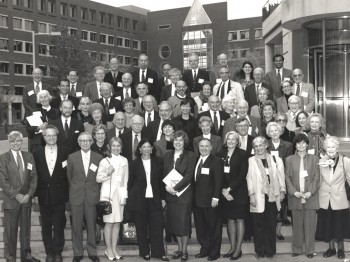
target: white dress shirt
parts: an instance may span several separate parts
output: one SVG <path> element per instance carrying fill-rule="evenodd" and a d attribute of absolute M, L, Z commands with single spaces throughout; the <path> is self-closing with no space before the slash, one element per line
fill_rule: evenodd
<path fill-rule="evenodd" d="M 195 182 L 197 179 L 196 175 L 197 176 L 198 167 L 201 161 L 202 160 L 203 160 L 203 164 L 204 164 L 209 155 L 205 156 L 200 156 L 200 157 L 196 165 L 195 170 L 195 174 L 194 172 L 195 176 Z"/>
<path fill-rule="evenodd" d="M 17 159 L 17 151 L 15 151 L 11 149 L 11 151 L 15 160 L 15 161 L 18 166 Z M 23 157 L 21 151 L 18 151 L 19 154 L 21 158 L 23 167 L 24 169 L 24 173 L 25 171 L 26 166 L 25 168 Z"/>
<path fill-rule="evenodd" d="M 218 129 L 220 129 L 221 121 L 219 110 L 218 110 L 216 111 L 215 112 L 216 112 L 216 116 L 218 121 Z M 210 109 L 209 111 L 211 116 L 211 120 L 212 119 L 214 125 L 214 112 L 213 110 Z"/>
<path fill-rule="evenodd" d="M 139 80 L 141 83 L 142 80 L 142 76 L 144 70 L 144 72 L 145 81 L 147 81 L 147 68 L 143 70 L 143 69 L 140 68 L 139 75 Z"/>
<path fill-rule="evenodd" d="M 55 166 L 57 159 L 57 145 L 51 146 L 46 145 L 45 148 L 45 154 L 46 162 L 48 167 L 49 173 L 50 171 L 50 176 L 52 176 Z"/>
<path fill-rule="evenodd" d="M 148 126 L 149 123 L 147 122 L 148 120 L 148 116 L 150 112 L 152 114 L 150 115 L 151 121 L 154 121 L 154 110 L 150 111 L 152 112 L 145 111 L 145 117 L 144 118 L 145 122 L 145 126 Z"/>
<path fill-rule="evenodd" d="M 175 84 L 172 83 L 171 88 L 171 96 L 174 96 L 175 95 L 176 87 L 175 89 Z"/>
<path fill-rule="evenodd" d="M 86 153 L 82 150 L 81 149 L 82 158 L 85 174 L 87 177 L 90 162 L 90 158 L 91 150 L 90 150 Z"/>
<path fill-rule="evenodd" d="M 160 118 L 160 122 L 157 134 L 156 142 L 157 141 L 161 139 L 162 131 L 162 125 L 164 121 L 161 119 Z"/>
<path fill-rule="evenodd" d="M 127 92 L 130 98 L 131 96 L 131 87 L 127 88 L 123 87 L 123 92 L 124 98 L 126 98 L 126 94 Z"/>
<path fill-rule="evenodd" d="M 149 159 L 146 160 L 142 159 L 143 164 L 146 175 L 146 180 L 147 184 L 145 196 L 147 198 L 153 198 L 153 192 L 151 182 L 151 160 Z"/>
<path fill-rule="evenodd" d="M 100 99 L 102 97 L 100 93 L 100 89 L 101 85 L 102 82 L 100 82 L 96 81 L 97 88 L 98 96 Z"/>
<path fill-rule="evenodd" d="M 193 79 L 195 79 L 194 76 L 194 72 L 196 72 L 196 78 L 198 78 L 198 68 L 196 69 L 192 69 L 192 73 Z"/>
<path fill-rule="evenodd" d="M 203 134 L 203 138 L 209 139 L 210 141 L 211 137 L 211 133 L 210 133 L 206 135 Z"/>
<path fill-rule="evenodd" d="M 68 127 L 70 128 L 71 118 L 71 117 L 66 118 L 63 116 L 61 116 L 61 120 L 63 125 L 63 130 L 65 127 L 65 121 L 67 120 Z"/>

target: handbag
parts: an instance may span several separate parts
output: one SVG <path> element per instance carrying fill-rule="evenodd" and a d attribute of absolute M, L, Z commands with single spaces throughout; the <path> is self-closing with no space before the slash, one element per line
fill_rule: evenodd
<path fill-rule="evenodd" d="M 131 222 L 127 222 L 125 223 L 121 223 L 120 227 L 119 242 L 120 245 L 135 244 L 139 241 L 137 241 L 137 236 L 135 223 Z"/>
<path fill-rule="evenodd" d="M 97 220 L 100 221 L 102 220 L 103 222 L 103 217 L 104 215 L 108 215 L 112 213 L 112 205 L 110 201 L 104 200 L 103 201 L 99 201 L 96 205 Z M 110 185 L 109 198 L 107 199 L 110 199 L 111 192 L 112 176 L 111 177 Z M 107 158 L 105 159 L 110 163 Z"/>

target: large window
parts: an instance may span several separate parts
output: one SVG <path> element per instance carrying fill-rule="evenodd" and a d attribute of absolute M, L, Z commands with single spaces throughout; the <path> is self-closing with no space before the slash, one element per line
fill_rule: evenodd
<path fill-rule="evenodd" d="M 262 39 L 263 35 L 262 33 L 263 33 L 261 28 L 257 29 L 255 29 L 255 39 Z"/>
<path fill-rule="evenodd" d="M 8 39 L 0 39 L 0 50 L 9 50 L 9 43 Z"/>
<path fill-rule="evenodd" d="M 81 19 L 83 20 L 87 20 L 88 18 L 88 10 L 87 9 L 82 7 L 81 10 Z"/>
<path fill-rule="evenodd" d="M 240 41 L 249 40 L 250 38 L 249 28 L 245 30 L 237 30 L 228 32 L 228 41 Z"/>
<path fill-rule="evenodd" d="M 13 20 L 13 28 L 15 29 L 29 31 L 33 31 L 33 22 L 34 21 L 30 20 L 19 18 L 14 17 Z"/>
<path fill-rule="evenodd" d="M 9 62 L 4 62 L 0 61 L 0 74 L 8 74 L 9 72 Z"/>
<path fill-rule="evenodd" d="M 0 27 L 6 27 L 7 29 L 8 25 L 8 17 L 3 15 L 0 15 Z"/>

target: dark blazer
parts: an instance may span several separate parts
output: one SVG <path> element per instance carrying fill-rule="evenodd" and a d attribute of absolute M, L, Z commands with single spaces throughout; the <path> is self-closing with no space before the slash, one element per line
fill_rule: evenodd
<path fill-rule="evenodd" d="M 178 129 L 178 130 L 182 130 L 186 132 L 188 136 L 189 140 L 189 144 L 187 149 L 193 152 L 193 141 L 196 136 L 200 133 L 198 129 L 198 122 L 197 118 L 190 116 L 188 121 L 184 122 L 182 120 L 182 116 L 180 115 L 176 117 L 172 119 L 172 121 Z"/>
<path fill-rule="evenodd" d="M 0 155 L 0 186 L 3 192 L 3 209 L 15 209 L 20 203 L 14 198 L 18 194 L 27 194 L 33 197 L 37 186 L 37 174 L 36 167 L 33 155 L 30 153 L 21 151 L 23 159 L 24 165 L 24 172 L 23 185 L 21 181 L 20 176 L 16 162 L 11 151 L 9 151 Z M 32 202 L 30 198 L 27 204 L 23 204 L 27 207 L 30 207 Z M 31 164 L 31 170 L 29 169 Z"/>
<path fill-rule="evenodd" d="M 127 158 L 129 162 L 129 165 L 132 161 L 133 155 L 133 150 L 132 145 L 134 138 L 133 136 L 132 138 L 132 130 L 127 131 L 129 132 L 124 132 L 120 137 L 123 143 L 123 149 L 121 155 Z M 141 132 L 141 139 L 146 138 L 144 128 Z M 140 138 L 138 138 L 139 140 L 140 143 Z"/>
<path fill-rule="evenodd" d="M 33 111 L 37 111 L 40 110 L 41 106 L 41 104 L 37 103 L 37 97 L 34 90 L 34 82 L 32 82 L 24 87 L 22 99 L 24 108 L 25 108 L 25 115 L 28 116 L 32 115 Z M 42 90 L 47 90 L 52 96 L 53 92 L 53 88 L 50 86 L 44 83 L 42 83 Z"/>
<path fill-rule="evenodd" d="M 216 155 L 220 152 L 222 148 L 222 144 L 221 137 L 211 134 L 210 140 L 212 145 L 212 149 L 211 153 L 214 155 Z M 199 157 L 199 140 L 200 142 L 203 138 L 203 135 L 196 137 L 193 140 L 193 147 L 196 157 Z"/>
<path fill-rule="evenodd" d="M 81 132 L 84 132 L 84 127 L 82 123 L 78 120 L 71 117 L 71 121 L 70 125 L 68 138 L 66 140 L 63 124 L 61 118 L 51 121 L 49 123 L 54 125 L 58 128 L 59 132 L 57 139 L 57 143 L 59 146 L 63 146 L 68 148 L 68 153 L 72 153 L 80 149 L 78 142 L 78 137 Z"/>
<path fill-rule="evenodd" d="M 221 121 L 220 126 L 220 128 L 217 133 L 213 125 L 211 130 L 211 134 L 213 134 L 221 137 L 223 134 L 224 127 L 226 124 L 226 119 L 227 121 L 230 117 L 231 116 L 227 113 L 223 111 L 219 110 L 220 120 Z M 212 121 L 214 124 L 214 118 L 213 120 L 211 117 L 210 110 L 202 112 L 198 115 L 197 119 L 199 119 L 203 116 L 207 116 L 211 118 L 212 119 Z M 223 122 L 224 120 L 224 124 Z"/>
<path fill-rule="evenodd" d="M 158 84 L 159 88 L 163 88 L 165 86 L 169 84 L 165 82 L 165 78 L 163 74 L 158 80 Z M 169 81 L 171 81 L 170 78 L 169 76 Z"/>
<path fill-rule="evenodd" d="M 147 71 L 145 81 L 147 83 L 148 87 L 148 94 L 153 95 L 158 102 L 160 97 L 161 87 L 159 87 L 158 81 L 158 77 L 157 72 L 150 68 L 147 68 Z M 131 73 L 133 80 L 131 86 L 135 91 L 135 89 L 136 85 L 140 82 L 141 82 L 139 75 L 140 75 L 140 68 L 139 68 L 135 70 Z"/>
<path fill-rule="evenodd" d="M 210 154 L 202 166 L 202 172 L 203 168 L 209 168 L 209 175 L 201 173 L 195 178 L 194 188 L 195 194 L 194 193 L 195 203 L 197 207 L 204 208 L 211 207 L 212 198 L 216 198 L 219 199 L 221 194 L 223 178 L 223 166 L 221 163 L 221 159 L 211 154 Z M 198 159 L 195 164 L 197 166 Z"/>
<path fill-rule="evenodd" d="M 250 114 L 250 111 L 251 107 L 258 104 L 255 83 L 253 83 L 251 84 L 246 86 L 244 94 L 245 99 L 248 103 L 249 107 L 248 114 Z M 270 86 L 263 82 L 261 83 L 261 87 L 263 87 L 269 90 L 270 93 L 268 97 L 269 100 L 272 100 L 273 98 L 272 90 Z"/>
<path fill-rule="evenodd" d="M 108 129 L 106 132 L 106 140 L 107 144 L 109 142 L 111 138 L 116 137 L 116 128 L 114 127 L 115 128 Z M 122 134 L 131 130 L 131 128 L 128 128 L 124 127 Z"/>
<path fill-rule="evenodd" d="M 75 89 L 76 93 L 79 92 L 81 92 L 81 96 L 76 95 L 76 96 L 79 100 L 82 96 L 86 85 L 79 82 L 77 82 L 73 85 L 75 85 Z M 69 83 L 70 88 L 72 84 L 73 83 Z"/>
<path fill-rule="evenodd" d="M 117 91 L 114 96 L 116 97 L 114 98 L 122 102 L 124 100 L 124 96 L 123 87 L 122 89 Z M 132 89 L 131 87 L 131 97 L 135 99 L 139 96 L 138 95 L 133 87 Z"/>
<path fill-rule="evenodd" d="M 60 108 L 60 103 L 61 105 L 62 100 L 60 95 L 58 95 L 58 96 L 52 99 L 50 103 L 51 107 L 58 109 Z M 74 105 L 73 111 L 77 111 L 78 110 L 79 102 L 79 98 L 69 95 L 68 94 L 68 99 L 72 101 L 73 103 L 73 107 Z"/>
<path fill-rule="evenodd" d="M 172 195 L 166 192 L 166 202 L 174 202 L 186 204 L 192 202 L 193 198 L 193 189 L 192 185 L 194 172 L 196 163 L 196 158 L 193 152 L 184 150 L 182 155 L 177 159 L 174 168 L 174 150 L 166 152 L 164 159 L 164 173 L 163 177 L 167 176 L 173 168 L 182 175 L 183 178 L 177 184 L 173 189 L 179 192 L 186 188 L 189 184 L 190 186 L 180 197 Z"/>
<path fill-rule="evenodd" d="M 145 170 L 141 158 L 136 158 L 129 166 L 128 191 L 128 197 L 127 206 L 128 210 L 134 212 L 138 212 L 142 211 L 146 201 L 145 197 L 147 184 Z M 161 159 L 152 155 L 151 160 L 151 183 L 153 194 L 153 199 L 157 208 L 162 209 L 161 200 L 165 200 L 165 187 L 163 181 L 162 183 L 163 165 Z"/>
<path fill-rule="evenodd" d="M 201 91 L 202 83 L 205 81 L 210 81 L 209 73 L 206 71 L 202 69 L 198 69 L 198 73 L 196 79 L 193 79 L 192 69 L 188 70 L 187 70 L 183 73 L 182 78 L 186 83 L 188 87 L 187 91 L 190 93 L 193 92 L 197 92 Z"/>
<path fill-rule="evenodd" d="M 278 147 L 279 148 L 275 148 L 273 143 L 272 142 L 271 138 L 269 141 L 268 139 L 268 152 L 272 155 L 270 152 L 273 151 L 278 151 L 279 156 L 283 161 L 284 165 L 285 163 L 285 159 L 293 154 L 293 144 L 284 140 L 280 139 L 280 143 Z"/>
<path fill-rule="evenodd" d="M 280 137 L 280 139 L 284 139 L 283 140 L 288 142 L 293 143 L 294 138 L 295 136 L 295 132 L 291 131 L 289 131 L 285 126 L 283 134 Z"/>
<path fill-rule="evenodd" d="M 114 114 L 119 111 L 123 111 L 122 104 L 123 103 L 114 96 L 111 96 L 111 98 L 108 106 L 109 106 L 108 112 L 104 111 L 104 116 L 106 120 L 106 121 L 111 122 L 113 121 L 114 115 Z M 102 105 L 105 110 L 104 101 L 106 100 L 103 98 L 101 98 L 96 100 L 92 103 L 98 103 Z M 109 111 L 114 109 L 115 111 L 116 112 L 112 114 Z"/>
<path fill-rule="evenodd" d="M 41 146 L 33 153 L 34 159 L 35 159 L 38 177 L 38 183 L 36 191 L 36 194 L 38 197 L 39 204 L 44 205 L 50 205 L 54 204 L 65 203 L 68 199 L 68 191 L 67 168 L 67 157 L 68 159 L 67 149 L 60 146 L 57 149 L 57 158 L 53 172 L 51 177 L 46 160 L 45 151 L 45 146 Z"/>
<path fill-rule="evenodd" d="M 151 123 L 152 122 L 160 119 L 159 114 L 158 112 L 154 110 L 154 120 L 150 122 Z M 145 127 L 146 125 L 146 120 L 148 116 L 148 114 L 145 110 L 143 113 L 139 114 L 139 115 L 143 117 L 145 121 Z M 147 127 L 149 124 L 149 122 L 148 124 L 147 122 Z"/>
<path fill-rule="evenodd" d="M 224 172 L 223 179 L 223 188 L 227 188 L 230 187 L 231 189 L 230 193 L 234 199 L 235 203 L 240 204 L 249 204 L 249 197 L 246 179 L 247 174 L 248 170 L 248 158 L 246 153 L 243 149 L 236 148 L 233 152 L 229 162 L 230 172 L 228 173 Z M 222 159 L 222 164 L 224 167 L 227 156 L 227 148 L 223 148 L 221 152 L 217 156 Z"/>
<path fill-rule="evenodd" d="M 114 79 L 112 75 L 112 74 L 111 70 L 110 72 L 106 73 L 104 78 L 104 82 L 108 82 L 109 83 L 113 86 L 114 92 L 116 92 L 122 89 L 122 77 L 124 73 L 119 71 L 118 70 L 117 76 L 115 80 Z"/>
<path fill-rule="evenodd" d="M 253 116 L 249 116 L 251 130 L 251 134 L 253 137 L 260 136 L 262 135 L 262 131 L 260 119 Z M 237 115 L 227 120 L 223 129 L 222 135 L 222 139 L 224 139 L 226 135 L 229 131 L 236 131 L 235 127 L 235 123 L 237 119 Z"/>
<path fill-rule="evenodd" d="M 248 135 L 247 142 L 247 147 L 245 152 L 246 152 L 248 158 L 251 158 L 249 157 L 253 156 L 252 151 L 253 147 L 252 142 L 253 141 L 255 137 L 254 137 L 250 135 Z"/>
<path fill-rule="evenodd" d="M 165 101 L 166 101 L 172 96 L 171 93 L 172 88 L 172 84 L 168 85 L 166 85 L 162 87 L 160 97 L 160 102 Z"/>
<path fill-rule="evenodd" d="M 81 150 L 73 153 L 68 156 L 67 171 L 67 175 L 69 186 L 69 201 L 71 205 L 82 205 L 84 200 L 87 199 L 87 201 L 90 206 L 94 206 L 99 200 L 100 196 L 99 185 L 96 181 L 96 175 L 98 171 L 99 162 L 104 158 L 99 154 L 90 150 L 90 159 L 89 168 L 87 176 L 85 174 Z M 94 171 L 91 169 L 92 165 L 96 166 L 96 170 Z"/>
<path fill-rule="evenodd" d="M 275 67 L 274 70 L 271 71 L 266 73 L 265 79 L 268 85 L 270 85 L 272 90 L 274 100 L 282 96 L 281 86 L 278 85 L 278 82 L 277 75 Z M 290 82 L 291 81 L 293 80 L 292 75 L 292 70 L 287 69 L 283 68 L 281 75 L 282 76 L 281 83 L 283 82 L 285 78 L 289 78 Z"/>
<path fill-rule="evenodd" d="M 99 99 L 99 90 L 98 92 L 96 80 L 93 81 L 88 83 L 87 83 L 83 93 L 84 98 L 85 97 L 89 97 L 91 101 L 95 101 L 95 100 Z"/>
<path fill-rule="evenodd" d="M 40 111 L 42 115 L 42 117 L 41 118 L 44 123 L 47 122 L 54 120 L 60 117 L 60 112 L 58 109 L 51 107 L 49 111 L 47 111 L 44 109 L 41 108 L 37 111 Z M 27 133 L 28 133 L 28 138 L 31 139 L 32 139 L 39 134 L 36 134 L 34 133 L 38 131 L 38 127 L 36 126 L 30 126 L 27 120 L 25 120 Z M 39 138 L 38 142 L 41 141 L 42 135 L 40 132 L 40 140 Z"/>

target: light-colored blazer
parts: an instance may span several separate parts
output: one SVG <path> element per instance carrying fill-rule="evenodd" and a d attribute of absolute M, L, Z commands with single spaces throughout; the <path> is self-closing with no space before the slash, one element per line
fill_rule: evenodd
<path fill-rule="evenodd" d="M 88 83 L 87 83 L 85 88 L 83 92 L 83 96 L 85 97 L 89 97 L 91 101 L 94 101 L 100 98 L 99 95 L 99 91 L 97 87 L 96 80 L 93 81 Z"/>
<path fill-rule="evenodd" d="M 310 83 L 301 82 L 301 86 L 299 98 L 303 101 L 303 105 L 302 109 L 309 113 L 311 113 L 315 108 L 315 94 L 314 85 Z M 296 84 L 293 85 L 293 90 L 295 90 L 295 88 Z"/>
<path fill-rule="evenodd" d="M 251 109 L 250 114 L 250 116 L 257 117 L 255 118 L 261 119 L 261 116 L 259 112 L 259 107 L 258 105 L 254 105 Z"/>
<path fill-rule="evenodd" d="M 329 167 L 320 167 L 320 179 L 319 200 L 320 208 L 324 209 L 328 209 L 330 203 L 332 210 L 338 210 L 345 209 L 349 208 L 349 204 L 346 193 L 345 188 L 345 179 L 350 184 L 350 159 L 339 154 L 339 159 L 331 181 L 330 176 L 331 172 Z M 345 169 L 345 174 L 343 173 Z"/>
<path fill-rule="evenodd" d="M 265 195 L 262 190 L 262 177 L 254 156 L 253 156 L 248 159 L 249 165 L 248 173 L 246 178 L 247 180 L 248 192 L 250 196 L 255 194 L 256 203 L 255 207 L 250 204 L 250 212 L 255 213 L 263 213 L 265 209 Z M 269 155 L 267 155 L 271 157 L 271 163 L 272 167 L 271 168 L 273 172 L 270 175 L 279 185 L 280 192 L 286 192 L 284 167 L 282 159 L 278 157 L 275 158 L 277 162 L 274 162 L 273 158 Z M 277 208 L 279 211 L 281 207 L 280 200 L 280 195 L 276 199 Z"/>
<path fill-rule="evenodd" d="M 112 155 L 111 159 L 107 157 L 101 160 L 96 178 L 97 183 L 102 183 L 100 194 L 100 201 L 107 200 L 111 201 L 115 192 L 115 190 L 119 189 L 119 199 L 127 198 L 127 187 L 129 170 L 128 167 L 128 162 L 126 158 L 120 155 L 118 156 Z M 111 164 L 115 169 L 111 176 L 107 176 L 107 169 Z"/>
<path fill-rule="evenodd" d="M 228 94 L 224 95 L 233 96 L 237 97 L 236 98 L 236 101 L 239 101 L 244 100 L 244 95 L 243 90 L 241 84 L 232 80 L 230 80 L 230 89 L 231 89 Z M 220 82 L 213 87 L 213 94 L 216 95 L 219 90 L 218 90 L 221 84 Z"/>

